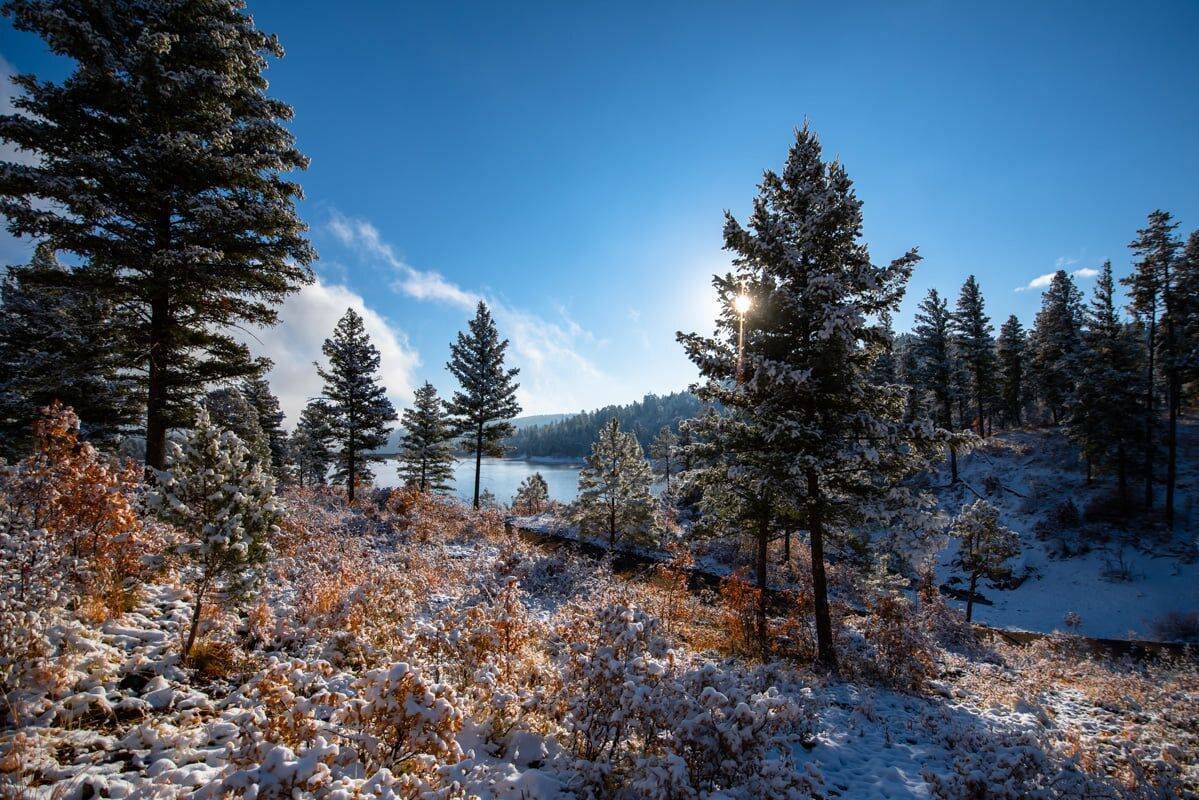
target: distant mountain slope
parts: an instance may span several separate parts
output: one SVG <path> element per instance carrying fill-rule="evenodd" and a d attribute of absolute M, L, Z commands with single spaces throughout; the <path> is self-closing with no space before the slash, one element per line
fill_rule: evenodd
<path fill-rule="evenodd" d="M 510 423 L 518 430 L 522 430 L 530 427 L 551 424 L 568 418 L 573 415 L 569 413 L 556 413 L 552 414 L 543 414 L 522 416 L 514 418 Z"/>
<path fill-rule="evenodd" d="M 549 424 L 569 418 L 572 414 L 562 413 L 555 414 L 542 414 L 517 417 L 511 420 L 512 425 L 519 431 L 529 427 Z M 398 452 L 404 432 L 402 427 L 397 426 L 391 433 L 386 444 L 376 452 L 383 454 L 393 454 Z"/>
<path fill-rule="evenodd" d="M 665 396 L 647 395 L 640 401 L 627 405 L 612 405 L 593 411 L 570 415 L 553 422 L 521 428 L 507 443 L 513 454 L 528 457 L 582 458 L 590 453 L 591 447 L 601 426 L 614 416 L 620 420 L 622 428 L 633 431 L 645 449 L 662 427 L 668 425 L 677 430 L 679 421 L 697 416 L 701 409 L 700 401 L 689 392 L 677 392 Z"/>

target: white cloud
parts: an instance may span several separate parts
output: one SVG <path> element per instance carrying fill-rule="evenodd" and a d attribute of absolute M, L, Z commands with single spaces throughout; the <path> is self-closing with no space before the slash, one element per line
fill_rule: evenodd
<path fill-rule="evenodd" d="M 1047 288 L 1051 283 L 1056 271 L 1037 276 L 1024 286 L 1017 287 L 1014 291 L 1019 292 Z M 1073 271 L 1069 274 L 1080 279 L 1087 279 L 1095 277 L 1099 274 L 1098 270 L 1086 266 Z M 1058 269 L 1063 269 L 1067 266 L 1077 263 L 1078 259 L 1067 259 L 1061 256 L 1056 263 Z"/>
<path fill-rule="evenodd" d="M 461 288 L 438 272 L 417 269 L 403 261 L 369 221 L 346 217 L 334 211 L 328 226 L 331 233 L 344 245 L 367 257 L 381 260 L 395 271 L 394 290 L 417 300 L 442 303 L 472 314 L 478 302 L 486 301 L 503 335 L 511 341 L 512 365 L 520 368 L 518 398 L 525 413 L 548 413 L 584 407 L 606 387 L 607 377 L 579 349 L 583 343 L 595 343 L 595 337 L 576 322 L 562 305 L 556 308 L 560 320 L 552 321 L 485 294 Z"/>
<path fill-rule="evenodd" d="M 394 328 L 377 312 L 369 308 L 361 296 L 345 286 L 325 283 L 319 280 L 289 296 L 280 309 L 280 323 L 270 328 L 255 330 L 255 337 L 241 336 L 256 354 L 270 357 L 275 364 L 268 375 L 272 389 L 278 396 L 289 428 L 294 425 L 300 411 L 309 400 L 318 396 L 323 385 L 313 362 L 325 363 L 321 347 L 347 309 L 352 308 L 362 316 L 371 341 L 380 352 L 380 378 L 397 408 L 410 402 L 414 386 L 413 373 L 421 361 L 403 333 Z"/>

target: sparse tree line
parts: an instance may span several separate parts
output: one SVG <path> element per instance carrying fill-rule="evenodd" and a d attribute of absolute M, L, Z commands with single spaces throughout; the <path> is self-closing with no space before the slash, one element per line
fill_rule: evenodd
<path fill-rule="evenodd" d="M 1054 273 L 1030 332 L 1014 314 L 1003 323 L 996 336 L 976 280 L 971 275 L 962 288 L 953 311 L 934 288 L 920 301 L 912 333 L 899 335 L 881 360 L 880 377 L 908 386 L 904 415 L 911 420 L 927 416 L 947 430 L 971 430 L 982 438 L 999 428 L 1013 428 L 1032 423 L 1063 424 L 1085 462 L 1088 480 L 1099 471 L 1116 477 L 1121 500 L 1127 505 L 1134 477 L 1143 483 L 1142 506 L 1149 510 L 1160 500 L 1167 525 L 1174 524 L 1178 418 L 1185 401 L 1193 399 L 1199 359 L 1199 231 L 1192 233 L 1184 246 L 1169 212 L 1154 211 L 1130 245 L 1134 256 L 1133 272 L 1121 281 L 1128 293 L 1127 314 L 1121 313 L 1110 261 L 1101 265 L 1091 297 L 1086 301 L 1071 275 L 1062 269 Z M 951 479 L 957 481 L 956 453 L 950 448 Z M 1164 483 L 1164 495 L 1159 498 L 1154 485 Z"/>

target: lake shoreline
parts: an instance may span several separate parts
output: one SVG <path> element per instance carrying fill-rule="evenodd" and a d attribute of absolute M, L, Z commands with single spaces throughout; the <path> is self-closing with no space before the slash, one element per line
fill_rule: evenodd
<path fill-rule="evenodd" d="M 515 458 L 483 457 L 481 464 L 481 489 L 490 491 L 499 502 L 510 503 L 522 483 L 534 473 L 540 473 L 547 483 L 550 499 L 566 503 L 572 502 L 577 496 L 579 474 L 584 462 L 575 459 Z M 469 501 L 473 497 L 474 485 L 475 459 L 469 456 L 456 455 L 451 480 L 455 495 Z M 398 486 L 400 482 L 395 469 L 396 456 L 378 454 L 374 458 L 381 466 L 376 468 L 376 485 L 381 488 Z"/>

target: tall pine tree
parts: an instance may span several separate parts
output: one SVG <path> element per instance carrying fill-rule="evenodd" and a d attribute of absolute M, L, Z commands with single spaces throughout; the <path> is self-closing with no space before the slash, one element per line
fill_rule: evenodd
<path fill-rule="evenodd" d="M 827 587 L 825 545 L 847 540 L 867 525 L 883 530 L 925 529 L 927 500 L 910 492 L 908 478 L 927 468 L 950 434 L 936 431 L 926 421 L 903 423 L 904 388 L 873 381 L 875 363 L 886 345 L 886 331 L 877 320 L 896 309 L 918 257 L 914 250 L 885 266 L 873 265 L 862 238 L 861 205 L 841 164 L 824 162 L 817 137 L 806 128 L 798 131 L 782 173 L 765 172 L 747 227 L 726 215 L 725 247 L 733 253 L 734 272 L 715 278 L 718 295 L 727 302 L 742 290 L 754 299 L 751 312 L 745 316 L 744 381 L 737 381 L 738 316 L 730 309 L 721 314 L 715 338 L 680 334 L 680 342 L 707 381 L 698 389 L 701 398 L 730 410 L 729 422 L 713 432 L 714 449 L 741 467 L 731 475 L 746 484 L 757 481 L 760 496 L 774 501 L 775 512 L 791 515 L 808 532 L 819 660 L 832 669 L 836 662 Z M 765 537 L 758 544 L 759 566 L 765 559 Z"/>
<path fill-rule="evenodd" d="M 290 438 L 290 451 L 294 459 L 296 476 L 300 486 L 321 486 L 325 484 L 329 468 L 334 461 L 331 443 L 334 434 L 329 423 L 330 410 L 323 400 L 312 400 L 302 410 L 299 418 Z"/>
<path fill-rule="evenodd" d="M 478 509 L 480 502 L 481 459 L 485 455 L 499 456 L 503 454 L 503 442 L 514 430 L 508 420 L 519 414 L 521 409 L 515 395 L 519 385 L 513 382 L 519 369 L 505 369 L 504 357 L 509 341 L 501 339 L 487 306 L 480 301 L 475 317 L 470 321 L 468 332 L 458 334 L 457 341 L 451 345 L 451 359 L 446 366 L 460 383 L 461 390 L 454 393 L 447 407 L 462 438 L 462 445 L 475 456 L 474 507 Z"/>
<path fill-rule="evenodd" d="M 1181 323 L 1180 340 L 1180 359 L 1184 383 L 1199 383 L 1199 229 L 1191 233 L 1181 256 L 1174 271 L 1176 302 Z"/>
<path fill-rule="evenodd" d="M 1129 246 L 1135 255 L 1134 271 L 1121 282 L 1129 288 L 1131 313 L 1140 323 L 1145 333 L 1145 377 L 1142 383 L 1144 393 L 1143 408 L 1144 505 L 1147 510 L 1153 505 L 1153 480 L 1155 455 L 1154 430 L 1158 423 L 1156 382 L 1159 365 L 1157 358 L 1163 340 L 1159 325 L 1169 292 L 1170 271 L 1180 245 L 1174 234 L 1177 225 L 1168 212 L 1156 210 L 1150 213 L 1146 227 L 1138 230 L 1138 236 Z M 1172 501 L 1172 486 L 1169 491 Z"/>
<path fill-rule="evenodd" d="M 245 379 L 240 386 L 240 391 L 257 413 L 260 426 L 267 440 L 270 452 L 270 465 L 272 473 L 278 482 L 282 482 L 287 476 L 288 445 L 287 436 L 283 428 L 284 416 L 278 399 L 273 393 L 267 380 L 260 376 L 252 376 Z"/>
<path fill-rule="evenodd" d="M 932 395 L 936 408 L 934 419 L 939 426 L 946 430 L 953 430 L 953 405 L 955 398 L 955 356 L 951 341 L 951 316 L 946 302 L 935 289 L 931 289 L 918 306 L 913 331 L 912 349 L 917 363 L 916 375 L 919 384 L 925 392 Z M 950 443 L 949 450 L 952 482 L 956 483 L 958 479 L 956 448 Z"/>
<path fill-rule="evenodd" d="M 1030 337 L 1030 372 L 1038 396 L 1050 414 L 1054 424 L 1060 423 L 1073 390 L 1081 341 L 1082 297 L 1071 277 L 1063 270 L 1057 270 L 1049 287 L 1042 295 L 1042 306 L 1036 317 L 1033 331 Z"/>
<path fill-rule="evenodd" d="M 452 440 L 454 431 L 443 403 L 432 384 L 427 382 L 416 391 L 413 408 L 403 410 L 401 421 L 404 431 L 400 446 L 397 469 L 400 479 L 416 487 L 421 491 L 446 491 L 452 488 L 453 464 Z"/>
<path fill-rule="evenodd" d="M 668 491 L 671 487 L 672 475 L 677 474 L 677 466 L 679 438 L 668 424 L 662 427 L 650 446 L 650 456 L 655 459 L 654 470 L 662 475 Z"/>
<path fill-rule="evenodd" d="M 371 452 L 386 444 L 391 427 L 390 423 L 398 418 L 394 409 L 377 377 L 380 364 L 379 352 L 370 341 L 362 317 L 350 308 L 336 325 L 333 336 L 325 341 L 322 350 L 328 361 L 328 368 L 317 368 L 325 383 L 321 394 L 326 400 L 326 418 L 331 434 L 331 439 L 337 447 L 335 481 L 345 484 L 349 503 L 354 502 L 358 485 L 370 483 L 374 476 L 369 464 Z"/>
<path fill-rule="evenodd" d="M 23 454 L 30 441 L 33 422 L 41 417 L 41 410 L 57 400 L 74 409 L 80 420 L 82 436 L 98 445 L 111 446 L 138 422 L 140 409 L 135 381 L 125 368 L 119 341 L 113 336 L 119 314 L 105 298 L 72 286 L 69 272 L 59 264 L 49 243 L 40 243 L 29 265 L 10 268 L 0 284 L 0 456 L 13 459 Z"/>
<path fill-rule="evenodd" d="M 990 405 L 995 393 L 995 358 L 990 319 L 986 314 L 981 290 L 974 276 L 970 275 L 962 287 L 951 322 L 954 347 L 968 377 L 970 394 L 974 397 L 977 434 L 982 437 L 987 435 L 985 422 L 990 413 Z"/>
<path fill-rule="evenodd" d="M 308 166 L 286 125 L 293 109 L 267 96 L 266 59 L 283 55 L 277 38 L 258 31 L 239 0 L 79 3 L 74 0 L 10 0 L 2 7 L 17 29 L 40 35 L 51 51 L 72 61 L 72 72 L 61 84 L 18 75 L 17 113 L 0 117 L 0 139 L 36 156 L 31 163 L 4 163 L 0 173 L 0 208 L 13 235 L 51 238 L 60 250 L 77 255 L 84 264 L 72 273 L 77 283 L 128 311 L 120 332 L 143 377 L 146 412 L 147 466 L 162 469 L 166 431 L 190 421 L 194 399 L 209 384 L 256 373 L 263 367 L 228 331 L 238 325 L 273 325 L 281 298 L 312 278 L 307 266 L 314 256 L 294 207 L 302 189 L 282 174 Z"/>
<path fill-rule="evenodd" d="M 1024 410 L 1027 398 L 1026 379 L 1027 367 L 1026 363 L 1028 343 L 1027 335 L 1019 319 L 1013 313 L 1001 327 L 996 345 L 997 368 L 999 379 L 999 395 L 1001 414 L 1004 424 L 1011 426 L 1019 426 L 1023 424 Z"/>
<path fill-rule="evenodd" d="M 1115 468 L 1121 499 L 1127 502 L 1127 477 L 1130 457 L 1138 450 L 1139 434 L 1129 422 L 1140 417 L 1139 349 L 1128 328 L 1120 318 L 1115 303 L 1111 262 L 1102 266 L 1091 302 L 1085 313 L 1086 323 L 1076 379 L 1077 383 L 1070 402 L 1068 426 L 1071 437 L 1079 446 L 1087 465 L 1088 481 L 1094 468 Z"/>

